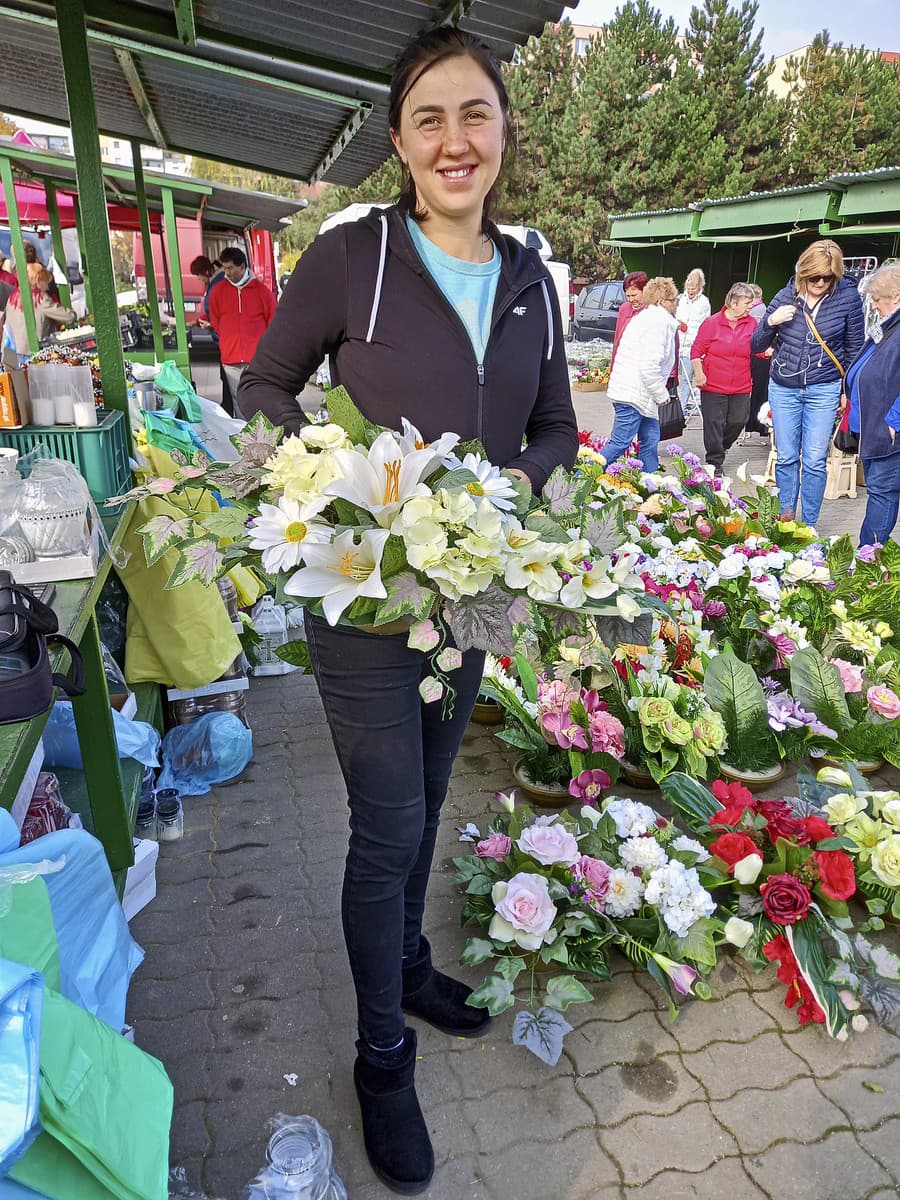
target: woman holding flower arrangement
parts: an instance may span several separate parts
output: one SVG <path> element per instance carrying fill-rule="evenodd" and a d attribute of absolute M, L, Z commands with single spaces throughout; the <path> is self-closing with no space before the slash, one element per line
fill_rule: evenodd
<path fill-rule="evenodd" d="M 539 491 L 556 466 L 572 467 L 578 445 L 560 322 L 548 274 L 535 253 L 502 236 L 487 218 L 512 129 L 504 81 L 490 49 L 470 34 L 444 26 L 413 41 L 396 64 L 389 104 L 390 134 L 407 178 L 398 205 L 336 228 L 316 240 L 302 257 L 240 388 L 241 411 L 260 412 L 295 433 L 304 420 L 295 398 L 315 366 L 328 354 L 334 382 L 343 384 L 368 420 L 397 430 L 408 417 L 425 445 L 446 430 L 482 443 L 490 460 Z M 489 1023 L 487 1011 L 466 1005 L 470 988 L 434 970 L 421 923 L 439 816 L 453 763 L 480 686 L 484 654 L 468 650 L 454 674 L 457 698 L 451 719 L 421 702 L 418 689 L 426 669 L 423 655 L 408 646 L 406 633 L 380 635 L 306 615 L 310 657 L 349 794 L 351 831 L 342 898 L 343 926 L 358 1002 L 359 1041 L 354 1074 L 368 1156 L 383 1183 L 408 1195 L 428 1186 L 435 1161 L 415 1090 L 416 1036 L 403 1019 L 405 1010 L 456 1036 L 477 1036 Z M 487 503 L 514 489 L 495 472 L 479 484 Z M 385 468 L 385 504 L 401 483 Z"/>

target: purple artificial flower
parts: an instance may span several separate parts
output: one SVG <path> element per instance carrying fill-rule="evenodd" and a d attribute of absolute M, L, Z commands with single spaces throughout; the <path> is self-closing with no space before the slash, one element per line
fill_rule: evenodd
<path fill-rule="evenodd" d="M 625 468 L 621 462 L 614 462 L 606 467 L 606 473 L 615 476 L 622 473 Z"/>
<path fill-rule="evenodd" d="M 639 469 L 643 467 L 643 460 L 632 456 L 624 458 L 623 462 L 625 467 L 629 469 Z"/>
<path fill-rule="evenodd" d="M 701 467 L 701 460 L 697 455 L 691 452 L 683 452 L 682 455 L 683 460 L 686 466 L 695 469 Z"/>
<path fill-rule="evenodd" d="M 569 794 L 580 800 L 586 805 L 595 805 L 602 791 L 610 785 L 611 779 L 608 773 L 600 769 L 586 769 L 570 781 L 568 788 Z"/>
<path fill-rule="evenodd" d="M 776 731 L 783 731 L 788 728 L 801 728 L 807 723 L 805 719 L 807 715 L 800 705 L 786 692 L 781 692 L 768 698 L 766 702 L 769 715 L 769 726 Z"/>
<path fill-rule="evenodd" d="M 857 558 L 863 562 L 870 563 L 874 561 L 877 551 L 880 547 L 880 543 L 874 543 L 860 546 L 857 551 Z"/>
<path fill-rule="evenodd" d="M 703 615 L 711 619 L 717 619 L 725 616 L 727 612 L 727 607 L 723 601 L 715 599 L 707 602 L 703 607 Z"/>
<path fill-rule="evenodd" d="M 672 444 L 667 449 L 668 456 L 680 458 L 684 456 L 685 452 L 681 446 L 677 444 Z"/>
<path fill-rule="evenodd" d="M 775 679 L 769 676 L 761 678 L 760 683 L 765 693 L 772 695 L 780 690 L 781 686 Z"/>

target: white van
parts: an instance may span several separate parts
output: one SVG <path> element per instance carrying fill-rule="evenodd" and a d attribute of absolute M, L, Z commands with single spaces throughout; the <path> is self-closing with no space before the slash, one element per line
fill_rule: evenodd
<path fill-rule="evenodd" d="M 537 229 L 523 225 L 498 225 L 499 231 L 529 248 L 536 249 L 550 274 L 558 300 L 564 337 L 568 339 L 571 333 L 574 308 L 574 293 L 571 282 L 571 273 L 568 264 L 553 260 L 551 247 L 545 236 Z M 345 222 L 357 220 L 367 215 L 372 209 L 390 207 L 388 203 L 363 203 L 352 204 L 326 218 L 319 227 L 319 233 L 323 233 Z"/>

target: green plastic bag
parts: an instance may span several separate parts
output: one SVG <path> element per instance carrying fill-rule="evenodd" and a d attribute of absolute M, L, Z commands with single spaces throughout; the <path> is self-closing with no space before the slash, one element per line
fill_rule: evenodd
<path fill-rule="evenodd" d="M 11 1178 L 53 1200 L 168 1200 L 169 1133 L 173 1106 L 173 1090 L 162 1064 L 95 1017 L 46 987 L 44 992 L 40 1050 L 40 1120 L 44 1131 L 9 1172 Z"/>
<path fill-rule="evenodd" d="M 190 383 L 181 373 L 173 360 L 166 360 L 161 366 L 154 380 L 157 387 L 168 395 L 176 397 L 181 405 L 183 417 L 187 420 L 193 422 L 201 421 L 202 415 L 202 410 L 195 390 Z"/>
<path fill-rule="evenodd" d="M 47 986 L 57 989 L 61 986 L 60 961 L 58 945 L 47 886 L 40 876 L 29 879 L 25 877 L 35 869 L 20 863 L 14 867 L 0 868 L 0 957 L 26 965 L 42 973 Z"/>

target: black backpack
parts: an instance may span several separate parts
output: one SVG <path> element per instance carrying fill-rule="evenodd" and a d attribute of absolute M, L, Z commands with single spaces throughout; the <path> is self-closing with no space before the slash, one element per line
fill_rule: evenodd
<path fill-rule="evenodd" d="M 79 650 L 69 639 L 59 634 L 57 617 L 50 607 L 37 599 L 27 587 L 15 583 L 8 571 L 0 570 L 0 725 L 29 720 L 47 711 L 52 706 L 54 688 L 60 688 L 70 697 L 84 694 L 84 664 Z M 49 647 L 62 644 L 68 650 L 71 659 L 70 674 L 51 672 Z"/>

